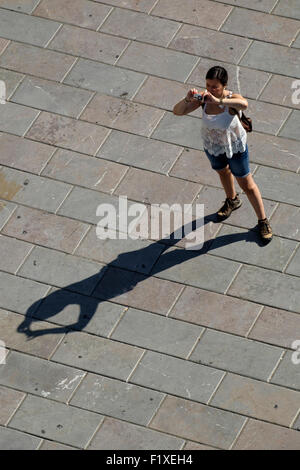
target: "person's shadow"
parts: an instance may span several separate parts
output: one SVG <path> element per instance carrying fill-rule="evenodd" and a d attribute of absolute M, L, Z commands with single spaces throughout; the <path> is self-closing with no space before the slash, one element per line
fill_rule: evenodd
<path fill-rule="evenodd" d="M 210 239 L 204 242 L 200 250 L 176 248 L 164 253 L 170 247 L 199 227 L 200 223 L 203 226 L 209 222 L 217 222 L 216 213 L 204 217 L 204 221 L 199 219 L 182 226 L 170 234 L 169 238 L 161 239 L 143 248 L 136 250 L 119 254 L 116 259 L 101 269 L 99 273 L 77 282 L 68 285 L 56 290 L 45 297 L 33 303 L 26 312 L 24 321 L 18 326 L 17 331 L 31 338 L 47 334 L 60 333 L 68 333 L 83 330 L 93 317 L 100 303 L 114 298 L 133 289 L 138 283 L 150 277 L 171 267 L 208 252 L 211 245 L 221 247 L 242 240 L 263 245 L 253 229 L 237 234 L 229 234 Z M 56 326 L 52 328 L 33 330 L 29 327 L 35 322 L 45 321 L 61 312 L 69 305 L 78 305 L 80 310 L 77 322 L 66 325 Z M 122 276 L 120 281 L 113 275 L 113 282 L 105 282 L 105 275 L 110 267 L 117 267 L 124 268 L 129 275 Z M 97 297 L 93 294 L 97 291 Z"/>

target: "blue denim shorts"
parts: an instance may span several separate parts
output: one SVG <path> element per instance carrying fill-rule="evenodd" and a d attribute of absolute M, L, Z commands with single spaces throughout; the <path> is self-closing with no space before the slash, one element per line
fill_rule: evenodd
<path fill-rule="evenodd" d="M 229 165 L 231 171 L 234 176 L 239 177 L 245 177 L 249 175 L 251 171 L 249 164 L 249 159 L 248 144 L 246 144 L 246 150 L 243 152 L 238 152 L 233 154 L 232 158 L 227 158 L 226 154 L 221 154 L 217 156 L 211 155 L 205 148 L 204 150 L 206 154 L 210 161 L 211 165 L 214 170 L 220 170 L 224 168 Z"/>

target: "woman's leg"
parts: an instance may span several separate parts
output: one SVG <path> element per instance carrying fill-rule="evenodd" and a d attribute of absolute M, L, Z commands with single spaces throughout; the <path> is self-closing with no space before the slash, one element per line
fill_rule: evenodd
<path fill-rule="evenodd" d="M 234 178 L 232 173 L 229 167 L 229 165 L 225 166 L 227 167 L 220 170 L 216 170 L 218 173 L 223 187 L 228 198 L 233 199 L 235 198 L 236 194 L 234 183 Z"/>
<path fill-rule="evenodd" d="M 260 220 L 266 218 L 264 207 L 260 191 L 253 178 L 251 174 L 247 175 L 249 176 L 243 177 L 236 177 L 237 181 L 239 185 L 243 190 L 247 196 L 254 209 L 258 219 Z"/>

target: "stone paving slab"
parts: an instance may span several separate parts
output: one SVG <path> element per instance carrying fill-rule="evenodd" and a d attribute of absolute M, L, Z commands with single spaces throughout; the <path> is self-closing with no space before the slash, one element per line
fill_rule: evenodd
<path fill-rule="evenodd" d="M 272 383 L 280 385 L 284 387 L 290 387 L 291 389 L 300 390 L 300 373 L 298 365 L 299 364 L 295 364 L 292 360 L 292 354 L 294 353 L 288 351 L 282 360 L 275 372 L 271 380 Z M 295 340 L 293 337 L 293 341 Z"/>
<path fill-rule="evenodd" d="M 145 14 L 123 9 L 115 8 L 101 27 L 99 31 L 106 33 L 148 43 L 167 47 L 168 44 L 180 27 L 180 23 L 174 21 L 170 21 L 162 18 L 158 18 Z"/>
<path fill-rule="evenodd" d="M 108 64 L 104 64 L 84 59 L 79 59 L 64 80 L 64 83 L 72 85 L 105 94 L 121 97 L 131 98 L 145 79 L 147 75 L 122 68 L 118 68 Z"/>
<path fill-rule="evenodd" d="M 10 422 L 10 426 L 21 431 L 28 431 L 43 438 L 45 437 L 56 441 L 76 446 L 82 448 L 86 446 L 103 419 L 101 415 L 73 407 L 47 399 L 28 395 L 22 403 Z M 34 413 L 35 419 L 31 419 Z"/>
<path fill-rule="evenodd" d="M 30 78 L 26 78 L 18 88 L 18 89 L 11 98 L 13 102 L 56 113 L 71 117 L 77 117 L 81 112 L 94 93 L 83 90 L 78 90 L 68 86 L 40 79 Z"/>
<path fill-rule="evenodd" d="M 6 100 L 8 100 L 20 82 L 24 77 L 24 75 L 8 70 L 0 68 L 0 79 L 5 82 L 6 88 Z"/>
<path fill-rule="evenodd" d="M 23 1 L 17 0 L 0 0 L 0 6 L 3 8 L 8 8 L 9 10 L 13 10 L 26 13 L 31 13 L 37 5 L 39 1 L 40 0 L 21 0 Z"/>
<path fill-rule="evenodd" d="M 240 65 L 248 66 L 269 72 L 278 74 L 287 75 L 291 77 L 300 78 L 300 67 L 299 63 L 300 51 L 284 46 L 267 43 L 260 41 L 254 40 L 240 62 Z M 280 55 L 281 59 L 277 60 Z"/>
<path fill-rule="evenodd" d="M 158 408 L 164 396 L 162 393 L 137 386 L 116 380 L 92 374 L 88 374 L 81 383 L 70 403 L 72 405 L 99 413 L 105 413 L 106 415 L 128 421 L 135 424 L 146 425 Z"/>
<path fill-rule="evenodd" d="M 112 9 L 109 5 L 98 4 L 87 0 L 64 0 L 62 3 L 61 0 L 43 0 L 39 3 L 36 1 L 38 5 L 33 11 L 32 15 L 59 21 L 65 23 L 69 23 L 88 28 L 96 30 L 105 19 Z"/>
<path fill-rule="evenodd" d="M 15 274 L 19 268 L 23 263 L 25 259 L 33 247 L 33 245 L 27 243 L 13 238 L 7 237 L 0 235 L 0 269 L 9 273 Z"/>
<path fill-rule="evenodd" d="M 5 311 L 1 309 L 0 311 L 1 333 L 1 339 L 4 341 L 8 348 L 38 357 L 38 358 L 49 359 L 63 338 L 64 332 L 54 331 L 53 325 L 45 321 L 36 321 L 30 325 L 30 329 L 34 333 L 30 338 L 30 342 L 24 334 L 20 334 L 20 328 L 24 321 L 24 315 L 18 314 L 11 311 Z M 37 311 L 32 308 L 32 309 L 32 316 Z M 43 336 L 35 333 L 43 331 Z M 29 316 L 29 311 L 25 313 Z"/>
<path fill-rule="evenodd" d="M 197 324 L 211 328 L 239 335 L 245 336 L 258 315 L 261 309 L 260 305 L 213 292 L 188 286 L 184 290 L 169 314 L 170 317 Z"/>
<path fill-rule="evenodd" d="M 126 450 L 300 449 L 300 421 L 299 412 L 300 368 L 295 344 L 299 339 L 299 194 L 300 157 L 299 148 L 299 6 L 297 0 L 123 0 L 0 0 L 0 80 L 5 82 L 0 127 L 0 341 L 5 341 L 6 364 L 0 365 L 0 448 L 55 450 L 87 449 Z M 261 192 L 274 235 L 271 244 L 264 246 L 259 241 L 256 215 L 245 193 L 234 181 L 244 205 L 226 220 L 217 222 L 216 213 L 226 198 L 220 179 L 204 153 L 200 136 L 202 109 L 181 117 L 173 115 L 173 107 L 192 88 L 205 90 L 207 70 L 216 64 L 225 67 L 229 74 L 228 89 L 245 96 L 254 131 L 248 135 L 251 172 Z M 161 230 L 158 237 L 141 226 L 144 220 L 151 226 L 151 204 L 189 204 L 189 212 L 195 222 L 197 204 L 204 204 L 204 244 L 193 250 L 185 245 L 196 224 L 189 223 L 179 238 L 167 236 L 174 228 Z M 99 237 L 108 224 L 107 216 L 96 211 L 104 202 L 117 212 L 116 227 L 108 230 L 109 239 Z M 126 196 L 130 227 L 128 236 L 126 222 L 119 213 L 120 196 Z"/>
<path fill-rule="evenodd" d="M 273 13 L 276 14 L 300 20 L 300 8 L 299 3 L 295 0 L 286 0 L 288 1 L 283 0 L 279 0 L 279 1 L 274 10 Z"/>
<path fill-rule="evenodd" d="M 70 329 L 84 331 L 91 333 L 97 336 L 108 337 L 115 327 L 123 313 L 128 307 L 105 301 L 100 302 L 93 298 L 63 289 L 52 288 L 34 314 L 34 316 L 29 318 L 30 328 L 34 333 L 33 337 L 37 337 L 47 333 L 46 328 L 45 321 L 49 320 L 57 325 L 61 325 L 64 327 L 53 327 L 53 331 L 59 332 L 63 333 Z M 75 287 L 68 285 L 69 290 Z M 37 321 L 38 318 L 43 321 Z M 29 317 L 29 312 L 26 313 Z"/>
<path fill-rule="evenodd" d="M 5 427 L 0 426 L 0 446 L 2 450 L 36 450 L 39 446 L 42 441 L 40 438 Z"/>
<path fill-rule="evenodd" d="M 105 418 L 98 432 L 97 432 L 88 448 L 90 450 L 141 450 L 164 449 L 177 450 L 181 449 L 184 443 L 184 439 L 177 438 L 173 436 L 142 427 L 112 418 Z"/>
<path fill-rule="evenodd" d="M 6 387 L 0 386 L 0 400 L 1 402 L 0 423 L 1 426 L 5 426 L 8 421 L 20 404 L 25 397 L 25 394 L 16 390 L 11 389 Z"/>
<path fill-rule="evenodd" d="M 6 132 L 22 136 L 26 133 L 27 130 L 32 124 L 38 115 L 40 111 L 17 104 L 10 102 L 5 103 L 5 108 L 6 112 L 0 118 L 0 129 L 2 132 Z"/>
<path fill-rule="evenodd" d="M 9 356 L 6 362 L 6 367 L 0 369 L 0 383 L 5 386 L 19 390 L 28 393 L 42 397 L 65 403 L 67 402 L 85 375 L 82 371 L 74 369 L 42 359 L 17 352 L 12 351 Z"/>
<path fill-rule="evenodd" d="M 264 13 L 256 12 L 252 12 L 242 8 L 235 8 L 222 26 L 220 30 L 229 33 L 266 42 L 277 43 L 284 45 L 289 46 L 297 33 L 299 29 L 299 25 L 298 21 Z"/>
<path fill-rule="evenodd" d="M 112 193 L 128 170 L 128 167 L 125 165 L 90 157 L 86 155 L 62 149 L 58 149 L 43 170 L 41 175 L 57 180 L 107 193 Z"/>
<path fill-rule="evenodd" d="M 246 0 L 224 0 L 220 3 L 239 6 L 254 10 L 263 11 L 268 13 L 272 12 L 277 0 L 252 0 L 252 2 L 251 3 Z"/>
<path fill-rule="evenodd" d="M 73 26 L 64 25 L 48 46 L 48 48 L 77 56 L 110 64 L 114 64 L 122 53 L 127 47 L 129 45 L 129 41 L 125 39 L 111 36 L 103 33 L 86 30 Z"/>
<path fill-rule="evenodd" d="M 224 408 L 228 410 L 250 416 L 259 419 L 263 419 L 269 422 L 289 427 L 298 413 L 300 393 L 293 391 L 283 389 L 280 387 L 231 374 L 227 374 L 210 403 L 213 406 Z M 243 394 L 243 403 L 239 399 L 241 394 Z"/>
<path fill-rule="evenodd" d="M 237 65 L 250 44 L 250 40 L 248 39 L 239 37 L 232 34 L 226 34 L 222 32 L 204 28 L 184 25 L 172 41 L 169 47 L 175 50 L 191 54 L 202 56 L 206 58 L 229 62 Z M 245 66 L 249 64 L 241 64 Z"/>
<path fill-rule="evenodd" d="M 97 94 L 92 100 L 81 115 L 81 119 L 115 129 L 148 137 L 152 133 L 165 113 L 161 110 L 140 104 L 134 103 L 127 100 L 123 100 L 116 98 Z"/>
<path fill-rule="evenodd" d="M 268 307 L 265 306 L 249 335 L 249 338 L 281 346 L 287 348 L 291 348 L 292 343 L 295 339 L 295 331 L 298 331 L 300 323 L 300 316 L 294 313 Z"/>
<path fill-rule="evenodd" d="M 75 57 L 49 50 L 36 47 L 26 44 L 11 42 L 0 58 L 0 66 L 14 71 L 36 76 L 37 77 L 58 81 L 61 81 L 70 68 L 75 62 Z"/>
<path fill-rule="evenodd" d="M 145 309 L 154 313 L 166 315 L 184 287 L 180 284 L 166 280 L 144 275 L 136 272 L 109 266 L 106 272 L 93 293 L 93 296 L 102 299 L 111 299 L 115 302 L 137 308 Z"/>
<path fill-rule="evenodd" d="M 245 421 L 245 417 L 221 410 L 214 409 L 198 403 L 194 403 L 184 399 L 173 397 L 167 397 L 164 401 L 155 417 L 151 422 L 150 427 L 157 430 L 174 434 L 206 444 L 219 447 L 223 449 L 228 449 L 233 442 Z"/>
<path fill-rule="evenodd" d="M 260 421 L 251 419 L 247 422 L 245 427 L 233 447 L 233 450 L 295 450 L 299 449 L 300 441 L 299 433 L 291 429 L 285 428 Z"/>
<path fill-rule="evenodd" d="M 103 264 L 97 263 L 50 249 L 42 247 L 35 247 L 26 260 L 20 269 L 18 274 L 23 277 L 35 280 L 59 287 L 63 287 L 68 286 L 68 290 L 74 290 L 80 293 L 90 295 L 103 274 Z"/>
<path fill-rule="evenodd" d="M 253 301 L 259 302 L 270 306 L 300 313 L 299 293 L 300 279 L 297 277 L 253 266 L 248 266 L 244 265 L 231 286 L 228 292 L 232 295 Z"/>
<path fill-rule="evenodd" d="M 185 5 L 179 0 L 159 0 L 155 6 L 151 13 L 156 16 L 165 17 L 183 22 L 184 23 L 189 23 L 214 29 L 219 29 L 221 25 L 232 9 L 232 7 L 215 3 L 214 4 L 206 0 L 199 2 L 196 0 L 191 0 Z"/>
<path fill-rule="evenodd" d="M 191 363 L 177 358 L 171 357 L 151 351 L 147 351 L 143 357 L 134 373 L 130 378 L 130 382 L 149 387 L 152 389 L 158 390 L 195 401 L 207 403 L 224 375 L 224 373 L 213 368 Z"/>
<path fill-rule="evenodd" d="M 77 221 L 38 210 L 19 206 L 9 221 L 2 230 L 4 234 L 26 241 L 51 248 L 55 248 L 69 253 L 73 252 L 76 247 L 88 230 L 89 226 Z"/>
<path fill-rule="evenodd" d="M 39 209 L 46 210 L 50 212 L 55 212 L 69 193 L 72 188 L 70 185 L 60 182 L 43 178 L 17 170 L 8 168 L 2 168 L 0 171 L 0 183 L 1 181 L 0 197 L 6 200 L 10 200 L 19 203 Z"/>
<path fill-rule="evenodd" d="M 52 358 L 55 361 L 91 372 L 98 373 L 122 380 L 126 380 L 135 367 L 143 352 L 142 349 L 123 343 L 79 332 L 73 332 L 68 334 L 55 352 Z"/>
<path fill-rule="evenodd" d="M 35 18 L 29 15 L 24 14 L 2 9 L 0 10 L 0 22 L 1 36 L 5 38 L 30 44 L 45 47 L 48 42 L 57 31 L 60 26 L 60 23 L 40 18 Z"/>
<path fill-rule="evenodd" d="M 45 144 L 24 139 L 18 136 L 4 133 L 0 133 L 0 163 L 5 166 L 7 166 L 29 172 L 30 173 L 39 174 L 53 154 L 55 150 L 55 148 Z"/>
<path fill-rule="evenodd" d="M 142 136 L 133 134 L 128 134 L 114 130 L 110 134 L 98 152 L 97 157 L 113 161 L 139 168 L 165 174 L 168 172 L 182 151 L 181 147 L 167 143 L 146 138 Z M 138 150 L 141 149 L 142 153 Z"/>
<path fill-rule="evenodd" d="M 226 333 L 210 330 L 206 330 L 190 357 L 191 360 L 201 364 L 208 365 L 221 369 L 241 374 L 266 381 L 275 367 L 283 352 L 281 348 L 272 346 Z M 264 362 L 260 362 L 263 356 Z"/>
<path fill-rule="evenodd" d="M 201 327 L 187 324 L 171 318 L 167 318 L 137 309 L 129 308 L 118 324 L 111 337 L 118 341 L 142 347 L 146 349 L 151 349 L 171 355 L 177 356 L 183 358 L 187 357 L 189 353 L 204 330 Z"/>

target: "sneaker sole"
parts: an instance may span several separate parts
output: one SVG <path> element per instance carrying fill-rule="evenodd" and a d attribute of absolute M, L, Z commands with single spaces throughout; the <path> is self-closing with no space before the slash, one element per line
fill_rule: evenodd
<path fill-rule="evenodd" d="M 239 205 L 238 205 L 234 208 L 232 210 L 229 215 L 225 216 L 227 215 L 219 215 L 219 213 L 217 213 L 218 218 L 221 219 L 225 219 L 229 217 L 231 215 L 232 211 L 233 211 L 241 207 L 242 203 L 242 201 L 240 201 Z"/>

